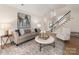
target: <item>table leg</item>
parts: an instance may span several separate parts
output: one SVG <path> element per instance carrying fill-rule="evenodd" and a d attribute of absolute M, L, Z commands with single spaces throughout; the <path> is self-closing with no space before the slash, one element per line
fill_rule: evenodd
<path fill-rule="evenodd" d="M 54 41 L 53 46 L 55 49 L 55 43 Z"/>
<path fill-rule="evenodd" d="M 41 45 L 40 43 L 40 47 L 39 51 L 41 51 Z"/>
<path fill-rule="evenodd" d="M 13 42 L 11 38 L 10 36 L 9 40 L 10 39 L 11 46 L 13 43 Z"/>
<path fill-rule="evenodd" d="M 2 37 L 1 39 L 1 50 L 2 48 Z"/>
<path fill-rule="evenodd" d="M 2 42 L 2 37 L 1 40 L 1 49 L 3 49 Z"/>
<path fill-rule="evenodd" d="M 4 45 L 6 45 L 9 38 L 8 36 L 7 39 Z"/>

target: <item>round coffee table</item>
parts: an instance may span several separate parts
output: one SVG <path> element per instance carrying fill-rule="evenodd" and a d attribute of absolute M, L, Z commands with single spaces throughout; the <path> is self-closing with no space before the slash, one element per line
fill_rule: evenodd
<path fill-rule="evenodd" d="M 52 43 L 54 48 L 55 46 L 55 38 L 51 36 L 49 36 L 49 38 L 45 40 L 46 39 L 41 38 L 38 36 L 36 36 L 35 39 L 36 42 L 40 44 L 40 49 L 39 49 L 41 52 L 42 45 L 51 45 L 52 47 Z"/>

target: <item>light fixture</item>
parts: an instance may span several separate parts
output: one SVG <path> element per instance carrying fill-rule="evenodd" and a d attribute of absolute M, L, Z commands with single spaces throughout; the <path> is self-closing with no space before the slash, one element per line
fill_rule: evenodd
<path fill-rule="evenodd" d="M 37 24 L 37 27 L 40 28 L 41 26 L 41 24 Z"/>
<path fill-rule="evenodd" d="M 24 4 L 21 4 L 21 6 L 24 6 Z"/>

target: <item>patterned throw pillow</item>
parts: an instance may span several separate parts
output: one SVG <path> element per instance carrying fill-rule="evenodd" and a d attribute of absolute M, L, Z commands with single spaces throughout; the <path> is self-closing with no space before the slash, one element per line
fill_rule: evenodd
<path fill-rule="evenodd" d="M 25 34 L 30 33 L 31 33 L 31 30 L 30 29 L 26 29 L 25 31 L 24 29 Z"/>

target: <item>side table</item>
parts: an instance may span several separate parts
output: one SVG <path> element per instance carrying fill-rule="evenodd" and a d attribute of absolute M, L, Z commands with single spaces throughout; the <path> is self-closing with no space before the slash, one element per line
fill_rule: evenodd
<path fill-rule="evenodd" d="M 10 39 L 10 42 L 12 42 L 11 37 L 14 35 L 10 34 L 6 34 L 8 35 L 2 35 L 1 38 L 1 49 L 3 49 L 3 47 L 2 43 L 3 43 L 5 44 L 3 45 L 7 45 L 7 43 Z M 4 42 L 4 38 L 7 38 L 5 42 Z"/>

